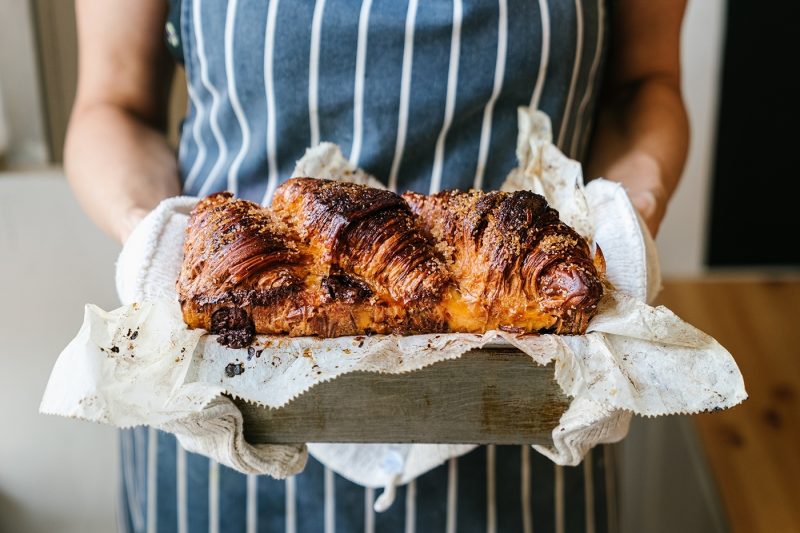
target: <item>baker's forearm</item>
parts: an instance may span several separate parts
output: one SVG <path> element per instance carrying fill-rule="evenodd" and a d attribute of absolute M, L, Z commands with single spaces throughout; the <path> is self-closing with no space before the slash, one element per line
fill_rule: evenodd
<path fill-rule="evenodd" d="M 179 194 L 180 187 L 175 153 L 168 144 L 164 135 L 120 107 L 102 102 L 76 109 L 71 120 L 65 147 L 65 169 L 70 183 L 83 208 L 98 226 L 117 240 L 123 242 L 141 218 L 165 198 Z"/>
<path fill-rule="evenodd" d="M 590 150 L 587 171 L 589 177 L 602 176 L 621 183 L 626 187 L 634 204 L 644 217 L 652 234 L 656 233 L 666 210 L 667 205 L 678 184 L 686 158 L 689 132 L 688 121 L 677 80 L 654 76 L 626 88 L 625 93 L 613 100 L 605 102 L 599 112 L 597 125 Z"/>
<path fill-rule="evenodd" d="M 665 213 L 668 202 L 680 179 L 688 147 L 688 122 L 681 95 L 680 36 L 686 0 L 616 0 L 610 11 L 610 23 L 614 30 L 610 41 L 608 66 L 598 107 L 598 118 L 586 166 L 588 178 L 600 176 L 623 183 L 633 204 L 643 217 L 652 234 L 656 234 Z"/>

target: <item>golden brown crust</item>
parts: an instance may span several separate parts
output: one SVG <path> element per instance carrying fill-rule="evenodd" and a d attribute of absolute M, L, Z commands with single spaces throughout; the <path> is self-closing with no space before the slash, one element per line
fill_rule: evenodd
<path fill-rule="evenodd" d="M 192 212 L 184 248 L 184 262 L 177 286 L 186 324 L 222 334 L 220 340 L 235 347 L 248 344 L 254 332 L 328 337 L 372 333 L 481 332 L 494 328 L 523 332 L 582 333 L 603 292 L 600 273 L 585 240 L 562 222 L 541 196 L 528 192 L 494 193 L 446 191 L 430 197 L 409 192 L 403 195 L 349 183 L 307 178 L 291 179 L 276 190 L 271 210 L 220 192 L 201 201 Z"/>
<path fill-rule="evenodd" d="M 430 196 L 407 192 L 403 196 L 422 223 L 442 245 L 459 288 L 458 298 L 473 310 L 467 314 L 480 316 L 487 328 L 521 329 L 526 331 L 546 329 L 561 333 L 582 333 L 604 291 L 587 242 L 559 219 L 557 211 L 549 207 L 543 197 L 529 191 L 512 192 L 444 191 Z"/>
<path fill-rule="evenodd" d="M 370 282 L 383 299 L 391 299 L 403 305 L 430 300 L 438 301 L 451 282 L 450 275 L 428 236 L 419 228 L 407 203 L 395 193 L 351 183 L 305 178 L 296 178 L 288 181 L 276 190 L 272 206 L 273 211 L 298 232 L 302 239 L 314 250 L 322 266 L 334 265 Z"/>

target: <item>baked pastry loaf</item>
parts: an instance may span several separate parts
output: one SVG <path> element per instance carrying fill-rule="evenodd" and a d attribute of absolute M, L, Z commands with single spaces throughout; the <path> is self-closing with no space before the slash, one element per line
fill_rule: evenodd
<path fill-rule="evenodd" d="M 200 327 L 219 334 L 221 343 L 236 347 L 247 346 L 255 333 L 329 337 L 376 333 L 482 332 L 493 329 L 521 332 L 583 333 L 603 293 L 603 263 L 599 248 L 593 258 L 587 242 L 562 222 L 541 196 L 526 191 L 513 193 L 448 191 L 429 196 L 413 193 L 397 194 L 350 183 L 308 178 L 291 179 L 276 190 L 271 209 L 218 192 L 200 201 L 191 214 L 184 246 L 184 260 L 177 286 L 184 318 L 189 327 Z"/>

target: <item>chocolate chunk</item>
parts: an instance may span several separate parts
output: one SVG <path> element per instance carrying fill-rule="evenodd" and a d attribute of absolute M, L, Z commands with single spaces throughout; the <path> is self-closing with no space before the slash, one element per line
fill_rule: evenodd
<path fill-rule="evenodd" d="M 211 333 L 220 333 L 227 330 L 232 330 L 245 329 L 248 325 L 252 325 L 252 321 L 244 309 L 233 307 L 224 307 L 217 310 L 212 314 L 211 321 Z"/>
<path fill-rule="evenodd" d="M 255 335 L 254 328 L 250 327 L 249 329 L 231 330 L 220 332 L 217 337 L 217 342 L 221 345 L 237 349 L 247 347 L 252 341 Z"/>
<path fill-rule="evenodd" d="M 244 373 L 245 369 L 243 363 L 239 362 L 240 363 L 232 363 L 228 364 L 225 368 L 225 372 L 227 376 L 231 378 Z"/>
<path fill-rule="evenodd" d="M 244 309 L 233 307 L 224 307 L 217 310 L 212 314 L 211 321 L 211 333 L 218 335 L 217 340 L 221 345 L 233 348 L 243 348 L 248 346 L 252 341 L 255 335 L 255 327 L 252 319 Z"/>
<path fill-rule="evenodd" d="M 371 288 L 362 280 L 346 274 L 332 274 L 321 279 L 321 286 L 325 293 L 328 301 L 338 301 L 351 304 L 365 301 L 374 294 Z"/>

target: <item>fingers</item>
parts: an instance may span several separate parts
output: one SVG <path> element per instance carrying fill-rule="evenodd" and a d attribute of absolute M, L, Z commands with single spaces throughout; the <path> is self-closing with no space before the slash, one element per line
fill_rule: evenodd
<path fill-rule="evenodd" d="M 662 201 L 660 203 L 655 194 L 649 190 L 641 191 L 629 191 L 628 193 L 633 205 L 642 217 L 651 235 L 655 238 L 659 228 L 665 212 L 665 208 Z"/>

